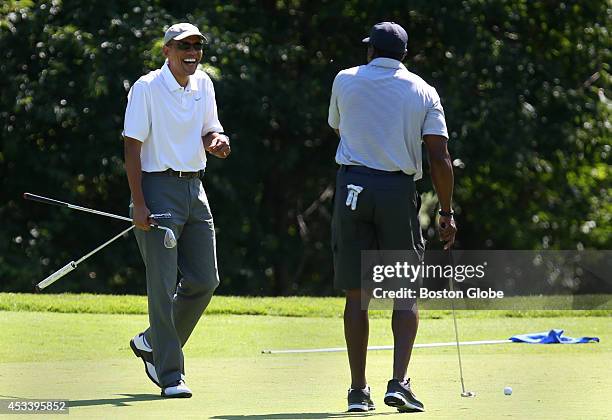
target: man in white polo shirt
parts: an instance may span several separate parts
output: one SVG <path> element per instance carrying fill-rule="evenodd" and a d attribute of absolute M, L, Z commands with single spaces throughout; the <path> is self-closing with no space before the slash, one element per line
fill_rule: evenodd
<path fill-rule="evenodd" d="M 332 228 L 332 247 L 334 259 L 334 286 L 346 292 L 344 328 L 351 373 L 351 385 L 348 395 L 348 411 L 368 411 L 374 409 L 365 373 L 368 338 L 368 313 L 362 302 L 367 306 L 371 293 L 362 293 L 361 250 L 409 250 L 421 259 L 425 246 L 418 219 L 420 201 L 414 182 L 422 177 L 421 145 L 424 140 L 429 156 L 432 180 L 440 203 L 439 234 L 447 249 L 452 245 L 456 231 L 452 210 L 453 172 L 447 145 L 448 135 L 442 106 L 436 90 L 400 63 L 405 58 L 408 35 L 401 26 L 392 22 L 382 22 L 373 27 L 369 37 L 363 40 L 368 46 L 368 64 L 344 70 L 338 73 L 333 83 L 328 122 L 340 138 L 335 160 L 341 166 L 337 175 Z M 393 377 L 388 383 L 384 402 L 403 411 L 424 411 L 424 407 L 411 390 L 407 370 L 418 325 L 418 311 L 415 299 L 394 307 L 392 322 L 394 342 Z"/>
<path fill-rule="evenodd" d="M 165 33 L 163 51 L 166 61 L 162 68 L 141 77 L 130 89 L 125 116 L 124 131 L 125 166 L 131 193 L 131 213 L 136 226 L 135 235 L 146 269 L 149 316 L 149 328 L 132 339 L 130 345 L 136 356 L 143 360 L 146 374 L 160 389 L 163 397 L 191 397 L 192 393 L 184 381 L 185 368 L 182 349 L 211 299 L 219 281 L 217 269 L 215 237 L 213 219 L 201 179 L 206 166 L 206 151 L 220 158 L 226 158 L 230 152 L 229 142 L 218 119 L 214 88 L 211 80 L 207 74 L 197 69 L 206 39 L 195 26 L 188 23 L 180 23 L 171 26 Z M 171 219 L 158 221 L 173 230 L 179 244 L 173 249 L 164 248 L 162 231 L 149 228 L 151 213 L 171 213 Z M 180 276 L 177 285 L 177 271 Z"/>

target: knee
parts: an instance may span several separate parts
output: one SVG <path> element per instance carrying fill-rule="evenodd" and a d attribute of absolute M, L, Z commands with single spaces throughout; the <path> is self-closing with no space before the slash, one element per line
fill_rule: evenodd
<path fill-rule="evenodd" d="M 205 278 L 196 279 L 182 278 L 179 284 L 178 290 L 180 294 L 186 297 L 190 297 L 194 298 L 203 297 L 212 294 L 216 289 L 219 285 L 219 280 L 218 275 L 213 276 L 215 277 L 204 279 Z"/>
<path fill-rule="evenodd" d="M 369 303 L 368 295 L 359 289 L 351 289 L 346 291 L 346 296 L 345 307 L 362 307 L 367 308 Z"/>
<path fill-rule="evenodd" d="M 394 308 L 393 313 L 393 319 L 400 319 L 406 322 L 418 322 L 418 310 L 416 304 L 414 305 L 409 305 L 408 307 Z"/>
<path fill-rule="evenodd" d="M 347 302 L 352 301 L 361 301 L 362 291 L 361 289 L 349 289 L 345 291 L 346 297 Z"/>

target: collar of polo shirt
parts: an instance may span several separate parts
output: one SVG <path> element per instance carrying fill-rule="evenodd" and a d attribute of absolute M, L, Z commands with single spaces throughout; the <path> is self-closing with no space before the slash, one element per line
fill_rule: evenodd
<path fill-rule="evenodd" d="M 385 57 L 378 57 L 371 60 L 368 64 L 368 65 L 387 68 L 398 69 L 404 69 L 408 70 L 406 68 L 400 61 L 393 59 Z"/>
<path fill-rule="evenodd" d="M 167 60 L 163 65 L 161 73 L 165 84 L 171 92 L 182 89 L 182 87 L 176 80 L 168 66 Z M 192 74 L 189 78 L 188 86 L 190 91 L 197 91 L 199 90 L 197 81 Z"/>

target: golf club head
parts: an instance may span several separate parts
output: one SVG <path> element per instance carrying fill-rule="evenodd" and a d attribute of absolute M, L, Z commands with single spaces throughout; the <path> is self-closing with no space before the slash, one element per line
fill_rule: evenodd
<path fill-rule="evenodd" d="M 165 231 L 164 242 L 164 246 L 169 249 L 176 247 L 177 243 L 176 237 L 171 229 L 163 226 L 157 225 L 152 225 L 155 227 L 161 229 Z M 149 218 L 156 220 L 163 219 L 171 219 L 172 215 L 168 211 L 167 213 L 153 214 L 149 214 Z"/>
<path fill-rule="evenodd" d="M 177 243 L 176 237 L 171 229 L 166 227 L 160 226 L 158 226 L 159 228 L 164 230 L 165 231 L 164 240 L 164 245 L 165 247 L 170 249 L 176 247 Z"/>
<path fill-rule="evenodd" d="M 470 391 L 465 391 L 461 393 L 461 397 L 465 397 L 470 398 L 470 397 L 474 397 L 477 395 L 474 392 Z"/>

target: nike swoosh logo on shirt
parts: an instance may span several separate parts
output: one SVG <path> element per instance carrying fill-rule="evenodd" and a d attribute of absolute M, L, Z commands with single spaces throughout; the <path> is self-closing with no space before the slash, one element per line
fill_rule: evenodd
<path fill-rule="evenodd" d="M 198 98 L 194 98 L 195 101 L 199 101 L 201 98 L 202 97 Z"/>

